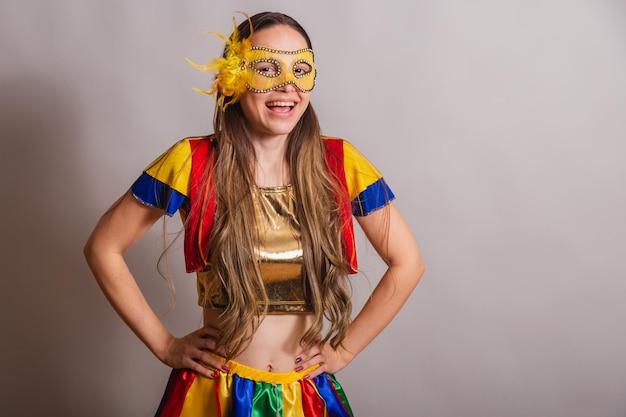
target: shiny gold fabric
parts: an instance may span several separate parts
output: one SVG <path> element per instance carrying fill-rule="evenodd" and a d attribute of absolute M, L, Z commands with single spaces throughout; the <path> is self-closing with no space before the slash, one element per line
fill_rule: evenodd
<path fill-rule="evenodd" d="M 257 252 L 260 263 L 260 270 L 269 302 L 268 309 L 269 313 L 310 312 L 311 308 L 305 297 L 305 285 L 302 274 L 302 250 L 300 238 L 300 226 L 295 215 L 295 203 L 292 185 L 279 187 L 255 187 L 254 192 L 254 201 L 259 239 L 259 245 Z M 224 308 L 227 304 L 226 294 L 220 286 L 213 286 L 217 289 L 208 294 L 207 308 Z M 208 275 L 206 272 L 198 272 L 198 285 L 199 301 L 203 303 Z"/>
<path fill-rule="evenodd" d="M 255 207 L 260 241 L 258 250 L 261 271 L 269 301 L 268 309 L 272 312 L 295 312 L 310 311 L 304 296 L 304 284 L 302 276 L 302 250 L 300 238 L 300 226 L 295 216 L 295 201 L 292 186 L 270 188 L 257 186 L 255 196 Z"/>

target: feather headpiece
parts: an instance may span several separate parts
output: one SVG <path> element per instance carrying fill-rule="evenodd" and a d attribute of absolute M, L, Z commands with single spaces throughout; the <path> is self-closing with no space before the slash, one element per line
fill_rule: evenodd
<path fill-rule="evenodd" d="M 247 18 L 250 25 L 250 36 L 241 40 L 234 16 L 233 21 L 234 29 L 231 38 L 216 32 L 205 32 L 209 34 L 215 35 L 225 40 L 225 45 L 224 56 L 212 60 L 203 66 L 195 63 L 188 58 L 185 60 L 195 68 L 204 72 L 211 72 L 215 71 L 215 80 L 208 91 L 193 87 L 194 90 L 207 95 L 213 95 L 218 92 L 217 104 L 224 109 L 229 105 L 238 101 L 239 99 L 247 89 L 247 85 L 249 81 L 250 72 L 246 70 L 247 66 L 250 61 L 249 56 L 251 49 L 251 39 L 253 32 L 252 24 L 248 15 L 240 11 Z M 231 98 L 224 106 L 225 97 L 231 97 Z"/>

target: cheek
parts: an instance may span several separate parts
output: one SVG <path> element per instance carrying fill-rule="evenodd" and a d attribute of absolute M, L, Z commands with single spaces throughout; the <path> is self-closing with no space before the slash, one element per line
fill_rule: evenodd
<path fill-rule="evenodd" d="M 300 104 L 300 114 L 304 114 L 304 113 L 309 106 L 310 102 L 308 94 L 307 96 L 301 99 Z"/>
<path fill-rule="evenodd" d="M 303 109 L 303 111 L 307 108 L 310 102 L 310 94 L 308 93 L 299 93 L 299 97 L 301 101 L 300 104 Z"/>
<path fill-rule="evenodd" d="M 258 95 L 257 93 L 249 92 L 240 98 L 240 104 L 245 117 L 248 118 L 252 115 L 258 113 L 258 106 L 263 105 L 262 100 L 258 100 L 254 95 Z"/>

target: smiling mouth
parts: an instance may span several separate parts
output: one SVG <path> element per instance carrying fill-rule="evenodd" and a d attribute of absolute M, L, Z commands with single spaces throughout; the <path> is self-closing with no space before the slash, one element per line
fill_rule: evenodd
<path fill-rule="evenodd" d="M 274 111 L 285 112 L 292 110 L 296 104 L 295 102 L 291 101 L 272 101 L 267 103 L 266 102 L 266 106 Z"/>

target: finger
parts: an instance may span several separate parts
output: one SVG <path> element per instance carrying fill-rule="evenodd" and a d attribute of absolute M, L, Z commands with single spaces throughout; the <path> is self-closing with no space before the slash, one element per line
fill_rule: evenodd
<path fill-rule="evenodd" d="M 325 368 L 324 364 L 320 364 L 320 366 L 315 368 L 316 369 L 307 369 L 306 372 L 302 378 L 303 379 L 307 380 L 312 379 L 325 372 Z"/>
<path fill-rule="evenodd" d="M 214 352 L 217 344 L 215 340 L 211 338 L 202 338 L 197 340 L 196 339 L 195 346 L 199 349 L 205 351 Z"/>
<path fill-rule="evenodd" d="M 216 338 L 218 337 L 220 333 L 219 329 L 216 328 L 211 326 L 206 326 L 204 327 L 199 329 L 195 332 L 195 335 L 201 338 Z"/>
<path fill-rule="evenodd" d="M 305 368 L 312 366 L 319 363 L 323 362 L 323 356 L 321 352 L 317 352 L 308 357 L 302 356 L 300 361 L 299 364 Z"/>
<path fill-rule="evenodd" d="M 208 332 L 203 329 L 199 329 L 191 334 L 187 338 L 188 343 L 192 346 L 197 349 L 206 350 L 213 352 L 216 346 L 216 335 L 212 334 Z"/>
<path fill-rule="evenodd" d="M 201 339 L 198 343 L 198 348 L 203 351 L 208 352 L 215 354 L 224 358 L 228 357 L 227 349 L 223 346 L 217 347 L 216 341 L 212 339 Z"/>
<path fill-rule="evenodd" d="M 298 372 L 302 372 L 317 365 L 321 365 L 320 366 L 324 365 L 324 357 L 320 354 L 318 354 L 306 360 L 302 360 L 294 369 L 294 371 Z"/>
<path fill-rule="evenodd" d="M 321 353 L 321 349 L 317 346 L 315 346 L 311 348 L 303 351 L 299 353 L 296 357 L 295 362 L 297 364 L 301 364 L 306 361 L 308 361 L 315 357 Z"/>
<path fill-rule="evenodd" d="M 216 354 L 220 356 L 225 358 L 229 356 L 229 354 L 226 348 L 222 346 L 216 349 L 215 346 L 212 351 Z"/>
<path fill-rule="evenodd" d="M 230 369 L 227 364 L 204 351 L 202 351 L 198 359 L 200 363 L 215 369 L 220 370 L 226 372 L 230 372 Z"/>
<path fill-rule="evenodd" d="M 214 369 L 208 368 L 200 363 L 196 361 L 192 360 L 190 360 L 190 364 L 186 368 L 190 369 L 196 373 L 196 374 L 201 375 L 207 378 L 213 379 L 217 377 L 218 375 L 218 371 Z"/>

